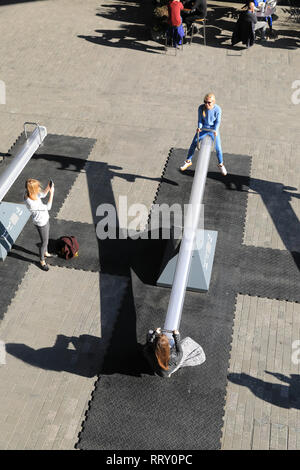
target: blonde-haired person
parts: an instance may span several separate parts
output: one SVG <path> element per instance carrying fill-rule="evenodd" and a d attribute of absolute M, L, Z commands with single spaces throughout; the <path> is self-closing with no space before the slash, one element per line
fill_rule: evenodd
<path fill-rule="evenodd" d="M 221 172 L 224 176 L 228 174 L 223 162 L 223 156 L 219 131 L 221 121 L 222 111 L 220 107 L 216 104 L 215 95 L 212 93 L 207 93 L 204 98 L 204 103 L 199 106 L 198 111 L 198 127 L 188 152 L 187 158 L 183 165 L 180 168 L 182 172 L 192 165 L 192 160 L 197 144 L 197 135 L 199 131 L 199 140 L 203 139 L 207 134 L 212 136 L 215 141 L 216 154 L 218 159 L 218 166 Z M 203 129 L 210 129 L 210 131 L 202 130 Z"/>
<path fill-rule="evenodd" d="M 43 192 L 40 182 L 35 179 L 28 179 L 25 184 L 26 191 L 24 197 L 27 208 L 30 210 L 32 216 L 33 222 L 37 229 L 41 239 L 40 252 L 40 266 L 43 271 L 48 271 L 49 267 L 45 261 L 45 257 L 53 256 L 48 253 L 49 230 L 50 228 L 49 219 L 49 215 L 48 211 L 51 209 L 54 195 L 54 183 L 51 181 Z M 50 191 L 48 203 L 44 204 L 41 199 L 45 198 Z"/>

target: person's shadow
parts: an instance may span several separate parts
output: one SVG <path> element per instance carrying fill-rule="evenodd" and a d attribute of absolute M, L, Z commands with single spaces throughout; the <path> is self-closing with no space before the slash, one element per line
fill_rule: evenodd
<path fill-rule="evenodd" d="M 96 376 L 99 372 L 103 358 L 103 349 L 101 346 L 101 339 L 90 335 L 81 335 L 78 337 L 68 337 L 64 335 L 57 335 L 56 343 L 52 346 L 43 348 L 37 350 L 25 344 L 11 343 L 6 343 L 6 352 L 11 355 L 35 367 L 47 370 L 59 371 L 64 371 L 81 376 L 90 377 Z"/>
<path fill-rule="evenodd" d="M 249 389 L 254 395 L 270 404 L 287 409 L 295 408 L 293 409 L 300 409 L 300 376 L 292 373 L 289 377 L 283 374 L 265 371 L 268 374 L 272 375 L 288 385 L 276 384 L 270 382 L 266 382 L 260 379 L 256 378 L 244 373 L 239 374 L 237 373 L 230 373 L 228 376 L 228 380 L 233 383 L 241 386 L 248 387 Z"/>
<path fill-rule="evenodd" d="M 117 48 L 125 48 L 144 52 L 155 53 L 155 54 L 163 52 L 165 50 L 163 46 L 153 46 L 147 43 L 150 39 L 150 35 L 145 26 L 135 25 L 122 25 L 120 30 L 94 30 L 98 35 L 87 36 L 85 35 L 78 35 L 77 37 L 101 46 Z"/>
<path fill-rule="evenodd" d="M 292 198 L 300 199 L 300 193 L 295 192 L 297 188 L 286 186 L 281 183 L 272 182 L 256 178 L 251 178 L 248 182 L 248 177 L 232 174 L 228 174 L 225 179 L 219 173 L 213 172 L 208 172 L 208 178 L 218 180 L 224 184 L 228 190 L 243 191 L 247 191 L 244 186 L 249 186 L 250 192 L 260 196 L 271 218 L 286 249 L 291 253 L 298 268 L 300 270 L 299 260 L 300 244 L 300 222 L 291 205 Z"/>
<path fill-rule="evenodd" d="M 35 349 L 25 344 L 19 343 L 7 343 L 5 347 L 7 353 L 32 366 L 47 370 L 59 372 L 63 371 L 85 377 L 95 377 L 100 374 L 110 374 L 119 373 L 129 375 L 139 376 L 143 373 L 152 374 L 148 364 L 142 353 L 142 345 L 134 341 L 131 343 L 126 343 L 122 337 L 124 334 L 124 320 L 127 326 L 131 321 L 128 312 L 126 318 L 120 318 L 107 352 L 107 344 L 100 338 L 93 336 L 84 334 L 77 337 L 73 336 L 69 337 L 61 334 L 57 336 L 54 346 Z M 126 329 L 127 333 L 127 337 L 130 330 Z"/>

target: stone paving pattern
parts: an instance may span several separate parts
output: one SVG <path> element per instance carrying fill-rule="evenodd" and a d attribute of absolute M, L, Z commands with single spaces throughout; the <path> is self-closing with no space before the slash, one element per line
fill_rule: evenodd
<path fill-rule="evenodd" d="M 285 8 L 278 7 L 274 28 L 278 33 L 278 39 L 247 50 L 233 50 L 229 47 L 233 20 L 226 15 L 227 8 L 240 8 L 243 3 L 207 2 L 217 16 L 214 25 L 208 26 L 207 47 L 202 47 L 200 37 L 175 56 L 173 50 L 164 51 L 162 45 L 150 40 L 144 24 L 151 9 L 151 0 L 145 0 L 143 10 L 136 1 L 110 0 L 102 3 L 95 0 L 49 0 L 0 5 L 1 44 L 1 79 L 6 83 L 6 104 L 0 105 L 1 127 L 1 154 L 5 154 L 22 131 L 24 121 L 33 121 L 45 126 L 49 133 L 97 139 L 89 160 L 105 162 L 116 167 L 111 183 L 116 206 L 120 195 L 128 196 L 128 203 L 144 203 L 150 210 L 170 147 L 188 148 L 196 125 L 197 107 L 206 92 L 212 89 L 224 111 L 221 132 L 224 152 L 252 156 L 251 175 L 257 182 L 249 191 L 244 236 L 244 244 L 299 252 L 299 237 L 289 237 L 283 229 L 285 213 L 274 217 L 279 208 L 266 205 L 259 180 L 275 183 L 275 191 L 287 198 L 282 185 L 290 187 L 288 206 L 292 231 L 298 235 L 300 211 L 298 162 L 300 138 L 299 129 L 300 106 L 292 103 L 292 83 L 299 78 L 299 25 L 290 22 Z M 109 279 L 105 300 L 100 298 L 99 274 L 54 267 L 46 274 L 30 266 L 0 325 L 1 354 L 0 377 L 0 449 L 74 449 L 96 379 L 76 373 L 76 348 L 71 341 L 63 351 L 73 357 L 74 369 L 57 370 L 30 365 L 9 353 L 9 345 L 23 344 L 35 350 L 52 348 L 59 338 L 101 337 L 106 346 L 127 284 L 124 278 Z M 294 341 L 300 339 L 299 304 L 239 295 L 237 299 L 221 449 L 300 449 L 300 403 L 292 401 L 292 388 L 298 391 L 299 366 L 292 359 Z M 85 173 L 80 173 L 57 218 L 90 223 L 94 218 Z M 62 283 L 67 290 L 64 296 L 59 295 Z"/>

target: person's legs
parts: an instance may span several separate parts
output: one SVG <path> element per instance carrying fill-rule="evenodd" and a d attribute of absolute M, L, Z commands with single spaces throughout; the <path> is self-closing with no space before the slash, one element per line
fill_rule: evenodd
<path fill-rule="evenodd" d="M 40 236 L 41 241 L 40 250 L 40 261 L 42 266 L 45 266 L 45 253 L 47 253 L 48 244 L 49 236 L 49 232 L 50 226 L 49 221 L 46 225 L 41 227 L 37 226 L 37 229 Z"/>
<path fill-rule="evenodd" d="M 225 176 L 227 175 L 227 171 L 223 162 L 223 156 L 221 144 L 221 139 L 220 134 L 217 134 L 216 138 L 215 139 L 215 145 L 216 153 L 218 161 L 218 166 L 222 174 Z"/>
<path fill-rule="evenodd" d="M 190 14 L 185 17 L 184 21 L 187 25 L 188 30 L 190 30 L 192 23 L 199 19 L 204 19 L 202 18 L 201 17 L 201 16 L 193 14 Z"/>
<path fill-rule="evenodd" d="M 261 29 L 261 35 L 262 39 L 265 39 L 265 35 L 267 26 L 267 22 L 265 21 L 257 21 L 257 23 L 255 25 L 254 31 L 257 31 Z"/>
<path fill-rule="evenodd" d="M 172 26 L 172 43 L 173 47 L 177 48 L 177 28 L 176 26 Z"/>
<path fill-rule="evenodd" d="M 181 171 L 185 171 L 188 167 L 192 165 L 192 160 L 197 144 L 198 137 L 196 131 L 196 133 L 189 148 L 187 158 L 183 166 L 180 167 Z M 202 140 L 207 133 L 206 131 L 203 131 L 199 133 L 199 142 Z"/>
<path fill-rule="evenodd" d="M 217 134 L 216 138 L 215 139 L 215 143 L 216 153 L 219 165 L 223 163 L 223 155 L 222 151 L 221 142 L 220 134 Z"/>
<path fill-rule="evenodd" d="M 272 32 L 272 17 L 271 15 L 267 17 L 267 21 L 269 26 L 270 32 L 271 34 Z"/>
<path fill-rule="evenodd" d="M 170 36 L 173 47 L 178 48 L 182 43 L 182 38 L 180 34 L 179 35 L 179 31 L 180 25 L 179 27 L 175 26 L 171 26 L 170 29 Z"/>
<path fill-rule="evenodd" d="M 169 25 L 166 32 L 167 38 L 167 44 L 168 44 L 172 46 L 174 43 L 174 27 Z"/>
<path fill-rule="evenodd" d="M 273 37 L 272 21 L 272 16 L 268 16 L 270 17 L 267 17 L 267 21 L 269 28 L 269 36 L 270 38 Z"/>
<path fill-rule="evenodd" d="M 187 160 L 192 160 L 197 144 L 197 133 L 196 133 L 193 139 L 189 149 L 188 152 Z"/>
<path fill-rule="evenodd" d="M 267 27 L 267 23 L 266 21 L 262 28 L 262 34 L 261 32 L 262 39 L 266 39 L 266 31 Z"/>
<path fill-rule="evenodd" d="M 184 33 L 184 29 L 182 23 L 181 25 L 177 27 L 177 41 L 179 45 L 183 44 Z"/>

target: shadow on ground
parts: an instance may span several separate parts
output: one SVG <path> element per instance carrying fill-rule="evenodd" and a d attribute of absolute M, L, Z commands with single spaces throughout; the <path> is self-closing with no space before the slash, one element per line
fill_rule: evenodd
<path fill-rule="evenodd" d="M 239 374 L 237 373 L 232 373 L 228 375 L 229 381 L 233 383 L 247 388 L 257 397 L 272 405 L 274 405 L 286 409 L 300 409 L 300 376 L 295 374 L 288 376 L 278 373 L 264 371 L 287 385 L 275 383 L 267 382 L 244 373 Z"/>
<path fill-rule="evenodd" d="M 50 370 L 59 372 L 63 371 L 82 376 L 90 377 L 96 376 L 99 371 L 100 365 L 103 360 L 103 351 L 101 347 L 101 339 L 90 335 L 81 335 L 78 337 L 68 337 L 64 335 L 57 335 L 56 343 L 52 346 L 38 349 L 37 350 L 25 344 L 11 343 L 6 343 L 6 352 L 32 366 L 47 370 Z"/>

